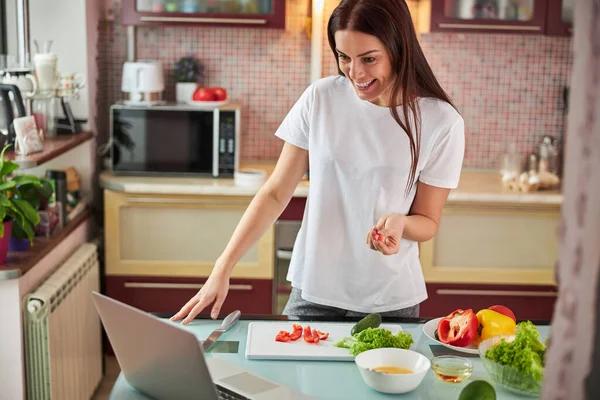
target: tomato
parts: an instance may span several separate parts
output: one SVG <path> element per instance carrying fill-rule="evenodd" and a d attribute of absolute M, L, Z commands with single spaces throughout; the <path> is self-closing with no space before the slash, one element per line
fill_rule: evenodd
<path fill-rule="evenodd" d="M 216 97 L 214 91 L 208 88 L 197 88 L 194 92 L 192 98 L 195 101 L 215 101 Z"/>
<path fill-rule="evenodd" d="M 216 101 L 223 101 L 227 99 L 227 93 L 226 89 L 219 87 L 214 87 L 210 89 L 213 91 L 215 98 Z"/>
<path fill-rule="evenodd" d="M 454 311 L 439 322 L 438 327 L 438 333 L 439 339 L 442 343 L 460 347 L 465 347 L 473 343 L 477 336 L 478 332 L 478 319 L 471 309 L 465 310 L 459 309 Z"/>
<path fill-rule="evenodd" d="M 283 342 L 287 342 L 291 340 L 290 334 L 286 331 L 281 331 L 277 334 L 276 339 L 276 341 Z"/>
<path fill-rule="evenodd" d="M 311 328 L 308 324 L 305 328 L 304 326 L 304 340 L 309 343 L 313 343 L 315 342 L 313 337 Z"/>
<path fill-rule="evenodd" d="M 301 337 L 303 332 L 303 329 L 301 325 L 294 324 L 293 327 L 294 330 L 293 331 L 290 335 L 291 340 L 295 341 Z"/>
<path fill-rule="evenodd" d="M 514 313 L 508 308 L 504 306 L 500 305 L 494 305 L 488 308 L 489 309 L 495 311 L 506 316 L 510 318 L 514 321 L 516 322 L 516 317 Z"/>

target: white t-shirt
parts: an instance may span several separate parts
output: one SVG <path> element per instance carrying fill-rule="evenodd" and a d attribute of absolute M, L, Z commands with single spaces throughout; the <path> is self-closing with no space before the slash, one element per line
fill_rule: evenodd
<path fill-rule="evenodd" d="M 286 117 L 277 131 L 276 136 L 309 152 L 310 187 L 301 228 L 296 239 L 287 279 L 293 286 L 302 290 L 302 298 L 311 302 L 364 313 L 392 311 L 416 305 L 428 298 L 420 263 L 417 242 L 403 239 L 398 253 L 390 256 L 371 250 L 366 243 L 367 234 L 380 218 L 390 213 L 408 214 L 416 191 L 416 183 L 407 198 L 405 193 L 411 165 L 409 138 L 393 118 L 389 109 L 360 99 L 347 79 L 341 75 L 319 79 L 308 87 Z M 438 99 L 420 98 L 421 120 L 421 146 L 416 178 L 425 184 L 454 189 L 458 184 L 464 153 L 464 121 L 452 106 Z"/>

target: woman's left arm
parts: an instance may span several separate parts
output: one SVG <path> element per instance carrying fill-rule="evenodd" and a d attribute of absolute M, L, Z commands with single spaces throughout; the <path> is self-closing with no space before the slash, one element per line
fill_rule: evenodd
<path fill-rule="evenodd" d="M 424 242 L 434 237 L 437 232 L 439 225 L 442 211 L 450 191 L 450 189 L 431 186 L 419 181 L 417 185 L 416 195 L 408 215 L 396 214 L 390 214 L 380 219 L 376 225 L 367 235 L 367 243 L 372 250 L 380 251 L 383 255 L 390 255 L 398 252 L 400 245 L 401 239 L 412 240 L 418 242 Z"/>
<path fill-rule="evenodd" d="M 402 236 L 403 239 L 412 240 L 418 242 L 424 242 L 429 240 L 434 237 L 438 229 L 443 208 L 450 192 L 450 189 L 431 186 L 419 181 L 417 185 L 416 195 L 408 215 L 404 217 L 404 228 Z"/>

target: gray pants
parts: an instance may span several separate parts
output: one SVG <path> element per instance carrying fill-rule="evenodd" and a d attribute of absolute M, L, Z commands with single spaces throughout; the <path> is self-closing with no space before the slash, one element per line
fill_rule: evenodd
<path fill-rule="evenodd" d="M 366 313 L 351 311 L 329 306 L 321 305 L 304 300 L 301 296 L 301 290 L 296 288 L 292 288 L 289 299 L 282 313 L 283 315 L 292 316 L 333 316 L 338 317 L 342 316 L 353 317 L 363 317 L 368 314 Z M 412 317 L 417 318 L 419 315 L 419 306 L 418 304 L 414 306 L 402 309 L 379 313 L 383 317 Z"/>

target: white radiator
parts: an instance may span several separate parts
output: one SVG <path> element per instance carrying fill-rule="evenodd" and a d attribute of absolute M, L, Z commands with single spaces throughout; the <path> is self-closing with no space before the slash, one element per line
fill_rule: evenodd
<path fill-rule="evenodd" d="M 93 304 L 91 291 L 99 291 L 99 270 L 97 248 L 95 244 L 87 243 L 79 248 L 34 292 L 27 295 L 24 300 L 24 321 L 27 385 L 27 398 L 31 400 L 86 400 L 91 398 L 102 377 L 102 353 L 100 320 Z"/>

